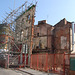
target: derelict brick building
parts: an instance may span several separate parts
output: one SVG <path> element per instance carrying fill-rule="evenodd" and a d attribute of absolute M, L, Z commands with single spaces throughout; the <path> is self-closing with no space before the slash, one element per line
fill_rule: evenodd
<path fill-rule="evenodd" d="M 72 33 L 71 29 L 72 31 L 72 26 L 71 22 L 68 22 L 64 17 L 64 19 L 57 23 L 54 27 L 53 33 L 54 39 L 54 43 L 53 48 L 54 46 L 55 53 L 64 53 L 62 52 L 70 53 L 71 49 L 72 41 Z"/>
<path fill-rule="evenodd" d="M 52 53 L 52 31 L 54 27 L 46 22 L 46 20 L 41 20 L 43 21 L 38 21 L 38 25 L 34 25 L 34 36 L 33 49 L 33 53 L 37 53 L 40 52 L 38 53 L 44 52 L 48 52 Z"/>
<path fill-rule="evenodd" d="M 63 19 L 55 25 L 53 26 L 46 23 L 46 21 L 39 21 L 37 26 L 36 24 L 34 27 L 34 37 L 35 35 L 34 40 L 34 44 L 33 53 L 39 53 L 43 52 L 54 53 L 65 53 L 63 52 L 70 53 L 72 50 L 72 26 L 71 22 L 68 22 L 65 18 Z"/>

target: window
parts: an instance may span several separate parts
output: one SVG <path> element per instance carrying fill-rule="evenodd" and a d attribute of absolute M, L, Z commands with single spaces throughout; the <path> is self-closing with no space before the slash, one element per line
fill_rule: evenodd
<path fill-rule="evenodd" d="M 21 20 L 24 21 L 24 18 Z"/>
<path fill-rule="evenodd" d="M 39 33 L 37 33 L 37 36 L 39 36 Z"/>
<path fill-rule="evenodd" d="M 30 19 L 30 13 L 27 17 L 28 22 Z"/>
<path fill-rule="evenodd" d="M 5 32 L 4 33 L 5 35 Z"/>
<path fill-rule="evenodd" d="M 21 42 L 23 39 L 23 35 L 24 31 L 21 31 Z"/>

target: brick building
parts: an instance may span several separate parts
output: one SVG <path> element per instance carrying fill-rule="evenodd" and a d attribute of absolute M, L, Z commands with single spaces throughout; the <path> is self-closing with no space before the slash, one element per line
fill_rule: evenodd
<path fill-rule="evenodd" d="M 33 36 L 34 34 L 34 38 L 32 38 L 33 42 L 32 43 L 32 47 L 33 53 L 49 52 L 50 53 L 64 53 L 62 52 L 70 53 L 72 49 L 72 26 L 71 22 L 68 22 L 65 18 L 63 19 L 55 25 L 53 26 L 49 24 L 46 23 L 46 20 L 40 21 L 38 21 L 38 25 L 34 25 L 34 27 L 32 27 L 33 29 L 33 35 L 31 29 L 31 24 L 32 24 L 31 20 L 32 18 L 32 14 L 31 14 L 32 12 L 34 16 L 35 12 L 35 6 L 33 6 L 31 7 L 26 11 L 28 12 L 25 12 L 16 19 L 16 40 L 17 44 L 27 44 L 28 46 L 28 50 L 30 49 L 31 43 L 30 44 L 31 38 L 31 33 L 32 35 Z"/>
<path fill-rule="evenodd" d="M 0 52 L 4 51 L 8 51 L 8 50 L 9 42 L 8 44 L 9 40 L 9 34 L 10 36 L 9 28 L 7 24 L 8 23 L 3 23 L 5 24 L 0 24 Z"/>
<path fill-rule="evenodd" d="M 46 20 L 41 20 L 43 21 L 38 21 L 38 25 L 34 25 L 34 35 L 33 48 L 33 53 L 39 53 L 44 52 L 48 52 L 52 53 L 52 35 L 53 35 L 52 31 L 54 27 L 46 22 Z"/>
<path fill-rule="evenodd" d="M 16 25 L 15 32 L 15 40 L 16 48 L 14 44 L 13 49 L 14 47 L 13 51 L 15 52 L 15 51 L 20 53 L 20 63 L 23 63 L 25 59 L 28 60 L 25 62 L 29 64 L 27 64 L 29 67 L 30 63 L 30 56 L 32 53 L 33 37 L 34 27 L 35 10 L 36 5 L 31 5 L 29 6 L 28 6 L 26 10 L 21 13 L 15 20 Z M 26 54 L 28 55 L 27 57 L 28 58 L 23 58 L 26 57 Z"/>
<path fill-rule="evenodd" d="M 71 22 L 68 22 L 65 18 L 59 22 L 55 25 L 54 26 L 53 34 L 54 38 L 54 45 L 53 46 L 55 51 L 53 52 L 58 53 L 64 53 L 62 52 L 70 53 L 71 49 L 72 41 L 72 34 L 71 36 L 72 32 L 71 29 L 72 31 L 72 26 Z"/>
<path fill-rule="evenodd" d="M 33 20 L 34 22 L 35 9 L 35 5 L 33 5 L 29 7 L 26 11 L 22 12 L 22 14 L 17 17 L 15 21 L 16 23 L 15 35 L 16 33 L 15 38 L 15 40 L 16 44 L 21 46 L 22 48 L 21 50 L 24 54 L 25 51 L 25 45 L 27 45 L 27 51 L 31 49 L 32 50 L 31 46 L 32 48 L 32 43 L 30 43 L 34 40 L 32 39 L 33 35 L 34 24 Z M 23 47 L 24 47 L 24 48 L 23 48 Z"/>
<path fill-rule="evenodd" d="M 48 53 L 62 53 L 67 52 L 65 53 L 70 53 L 72 49 L 72 26 L 71 22 L 68 22 L 65 18 L 63 19 L 55 25 L 53 26 L 46 23 L 46 20 L 40 21 L 39 20 L 38 25 L 35 25 L 34 28 L 34 42 L 33 53 L 50 52 Z"/>

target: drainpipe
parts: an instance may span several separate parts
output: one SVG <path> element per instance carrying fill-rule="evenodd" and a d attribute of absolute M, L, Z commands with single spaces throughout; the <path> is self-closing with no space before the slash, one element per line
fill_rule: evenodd
<path fill-rule="evenodd" d="M 74 51 L 74 22 L 72 22 L 72 48 L 71 52 Z"/>

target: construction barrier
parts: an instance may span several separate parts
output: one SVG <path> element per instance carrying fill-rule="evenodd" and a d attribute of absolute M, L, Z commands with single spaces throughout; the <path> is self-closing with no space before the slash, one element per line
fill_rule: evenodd
<path fill-rule="evenodd" d="M 61 75 L 65 75 L 65 73 L 68 75 L 69 67 L 70 63 L 69 62 L 70 55 L 68 54 L 62 53 L 64 54 L 50 54 L 47 53 L 43 54 L 32 54 L 31 57 L 31 63 L 30 68 L 34 69 L 48 72 L 49 70 L 49 72 L 58 73 Z"/>
<path fill-rule="evenodd" d="M 22 54 L 22 64 L 25 65 L 25 54 Z M 28 54 L 26 54 L 26 65 L 28 65 Z M 20 65 L 20 63 L 21 58 L 19 54 L 19 61 L 18 61 Z"/>
<path fill-rule="evenodd" d="M 16 55 L 8 54 L 2 54 L 1 52 L 0 57 L 0 67 L 8 68 L 11 67 L 18 67 L 22 66 L 22 67 L 29 65 L 28 64 L 28 53 L 26 56 L 26 65 L 25 64 L 25 54 L 22 54 L 22 63 L 20 63 L 21 57 L 20 55 Z"/>

